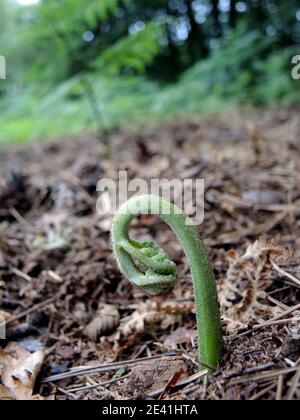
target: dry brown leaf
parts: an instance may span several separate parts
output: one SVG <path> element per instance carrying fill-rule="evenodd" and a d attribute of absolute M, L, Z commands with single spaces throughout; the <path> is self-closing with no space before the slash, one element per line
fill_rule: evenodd
<path fill-rule="evenodd" d="M 135 311 L 129 316 L 122 319 L 120 327 L 120 332 L 125 336 L 142 333 L 145 331 L 147 325 L 152 324 L 160 324 L 161 329 L 166 329 L 178 322 L 180 322 L 182 314 L 188 313 L 193 311 L 195 307 L 194 302 L 186 301 L 188 302 L 182 302 L 170 301 L 168 302 L 154 301 L 150 299 L 146 302 L 143 302 L 135 306 Z"/>
<path fill-rule="evenodd" d="M 180 371 L 180 377 L 185 378 L 187 377 L 188 368 L 185 360 L 179 356 L 170 356 L 164 357 L 158 360 L 150 360 L 145 363 L 133 367 L 130 376 L 123 385 L 130 393 L 135 398 L 146 393 L 161 389 L 165 389 L 170 383 L 172 384 L 176 383 L 177 376 Z"/>
<path fill-rule="evenodd" d="M 84 334 L 92 341 L 97 342 L 100 337 L 107 334 L 112 332 L 116 329 L 119 324 L 120 320 L 120 315 L 118 310 L 115 306 L 106 304 L 101 306 L 101 307 L 98 311 L 97 316 L 86 326 L 84 330 Z"/>
<path fill-rule="evenodd" d="M 0 349 L 1 382 L 3 384 L 0 389 L 0 393 L 8 398 L 10 393 L 11 399 L 22 400 L 28 400 L 37 399 L 33 395 L 33 390 L 36 379 L 40 371 L 44 358 L 44 354 L 41 350 L 34 353 L 30 353 L 19 346 L 15 343 L 10 343 L 4 350 Z"/>
<path fill-rule="evenodd" d="M 185 314 L 190 312 L 194 312 L 195 306 L 195 302 L 191 300 L 191 301 L 188 300 L 186 301 L 179 302 L 175 301 L 169 301 L 161 303 L 162 304 L 158 303 L 158 309 L 162 312 L 166 313 L 167 314 L 178 315 Z"/>
<path fill-rule="evenodd" d="M 11 318 L 11 314 L 5 311 L 1 310 L 0 311 L 0 320 L 2 320 L 6 321 Z"/>
<path fill-rule="evenodd" d="M 137 334 L 141 333 L 145 331 L 145 327 L 147 324 L 158 323 L 162 321 L 164 315 L 157 311 L 157 306 L 156 302 L 149 301 L 144 303 L 144 302 L 140 303 L 135 311 L 130 316 L 123 319 L 120 326 L 120 331 L 124 336 L 128 336 L 132 334 Z"/>
<path fill-rule="evenodd" d="M 4 387 L 6 386 L 0 385 L 0 400 L 12 400 L 12 395 L 8 388 Z"/>
<path fill-rule="evenodd" d="M 270 260 L 282 261 L 286 261 L 290 255 L 285 248 L 276 244 L 272 241 L 267 241 L 261 238 L 249 246 L 244 255 L 240 256 L 233 251 L 228 254 L 230 265 L 227 275 L 224 281 L 220 283 L 219 290 L 219 296 L 223 318 L 227 326 L 228 331 L 231 332 L 237 329 L 246 327 L 249 323 L 262 321 L 269 315 L 273 315 L 277 308 L 272 307 L 261 302 L 265 299 L 265 291 L 270 285 L 272 280 L 271 276 L 273 271 Z"/>
<path fill-rule="evenodd" d="M 291 257 L 291 253 L 284 247 L 280 245 L 278 245 L 273 241 L 268 241 L 262 238 L 260 238 L 249 246 L 244 256 L 244 259 L 253 259 L 257 260 L 262 259 L 266 260 L 269 259 L 280 262 L 285 262 Z"/>
<path fill-rule="evenodd" d="M 176 346 L 176 345 L 185 343 L 190 342 L 196 339 L 197 337 L 197 331 L 195 330 L 190 330 L 183 327 L 180 327 L 177 329 L 171 334 L 167 336 L 164 342 L 164 345 L 172 347 L 172 346 Z"/>
<path fill-rule="evenodd" d="M 172 390 L 176 385 L 180 379 L 183 374 L 185 374 L 185 370 L 182 368 L 179 369 L 179 370 L 172 375 L 164 390 L 159 397 L 158 400 L 162 400 L 166 395 L 167 394 L 172 391 Z"/>
<path fill-rule="evenodd" d="M 195 307 L 195 303 L 192 301 L 181 302 L 173 301 L 166 301 L 168 302 L 157 303 L 157 310 L 163 314 L 161 323 L 161 327 L 163 330 L 167 329 L 173 325 L 177 323 L 181 324 L 182 320 L 182 315 L 189 313 L 194 312 Z"/>

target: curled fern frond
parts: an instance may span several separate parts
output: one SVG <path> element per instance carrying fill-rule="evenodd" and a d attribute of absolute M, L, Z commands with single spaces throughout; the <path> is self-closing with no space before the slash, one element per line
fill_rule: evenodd
<path fill-rule="evenodd" d="M 148 293 L 161 295 L 171 291 L 176 282 L 177 274 L 176 266 L 158 246 L 149 241 L 141 242 L 129 237 L 129 229 L 131 221 L 137 216 L 144 214 L 156 214 L 170 226 L 176 234 L 187 256 L 191 270 L 195 294 L 197 323 L 199 343 L 199 355 L 201 366 L 215 368 L 221 359 L 222 345 L 219 307 L 216 286 L 213 273 L 205 247 L 195 227 L 188 224 L 185 216 L 176 206 L 157 196 L 147 195 L 132 198 L 120 208 L 113 222 L 112 229 L 112 239 L 115 256 L 121 271 L 132 283 L 140 287 Z M 141 272 L 139 265 L 147 269 L 145 273 Z"/>
<path fill-rule="evenodd" d="M 146 241 L 142 242 L 131 239 L 119 242 L 118 246 L 142 266 L 147 269 L 146 273 L 140 275 L 138 281 L 136 279 L 135 283 L 140 287 L 144 289 L 147 293 L 155 295 L 162 295 L 171 291 L 176 283 L 177 277 L 177 270 L 175 262 L 170 261 L 164 251 L 150 241 Z"/>

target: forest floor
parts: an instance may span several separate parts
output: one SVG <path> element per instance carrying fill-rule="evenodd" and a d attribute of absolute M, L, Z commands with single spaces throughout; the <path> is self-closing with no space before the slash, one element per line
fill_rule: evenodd
<path fill-rule="evenodd" d="M 260 111 L 244 114 L 234 110 L 213 118 L 195 118 L 131 131 L 127 129 L 110 135 L 111 156 L 105 157 L 103 144 L 94 135 L 2 149 L 0 155 L 0 316 L 7 321 L 6 340 L 0 341 L 0 399 L 23 398 L 48 399 L 235 399 L 300 399 L 300 353 L 300 140 L 299 110 Z M 167 226 L 152 216 L 143 216 L 132 225 L 133 237 L 156 240 L 178 265 L 180 275 L 176 287 L 167 297 L 150 297 L 128 283 L 119 272 L 112 254 L 110 236 L 111 217 L 100 217 L 96 210 L 96 184 L 100 178 L 118 179 L 118 170 L 127 170 L 130 178 L 142 178 L 148 180 L 155 178 L 205 178 L 205 221 L 199 228 L 211 256 L 219 291 L 225 348 L 223 365 L 211 376 L 205 375 L 199 383 L 192 281 L 185 257 L 174 235 Z"/>

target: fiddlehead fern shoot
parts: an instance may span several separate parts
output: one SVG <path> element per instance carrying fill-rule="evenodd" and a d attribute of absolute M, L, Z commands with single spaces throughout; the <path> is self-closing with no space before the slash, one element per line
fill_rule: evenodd
<path fill-rule="evenodd" d="M 187 224 L 187 219 L 177 207 L 160 197 L 151 195 L 133 197 L 120 208 L 114 219 L 112 227 L 112 239 L 115 256 L 121 271 L 132 283 L 142 288 L 148 293 L 155 295 L 162 295 L 170 292 L 176 283 L 177 275 L 176 266 L 158 246 L 149 241 L 141 242 L 129 237 L 129 229 L 131 221 L 136 217 L 142 214 L 156 214 L 171 227 L 177 236 L 186 254 L 191 270 L 195 294 L 196 311 L 199 345 L 199 357 L 202 367 L 217 367 L 221 357 L 222 347 L 219 307 L 214 276 L 205 247 L 195 227 Z M 147 269 L 146 273 L 141 273 L 137 267 L 137 263 Z"/>

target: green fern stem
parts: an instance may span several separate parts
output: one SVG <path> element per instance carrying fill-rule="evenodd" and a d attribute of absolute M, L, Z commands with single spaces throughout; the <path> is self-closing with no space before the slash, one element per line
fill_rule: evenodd
<path fill-rule="evenodd" d="M 185 216 L 176 206 L 157 196 L 148 195 L 134 197 L 121 206 L 113 221 L 112 230 L 112 239 L 115 256 L 121 271 L 132 283 L 142 288 L 148 293 L 155 295 L 162 295 L 171 291 L 177 281 L 177 273 L 176 264 L 170 260 L 163 250 L 149 241 L 141 242 L 129 237 L 129 229 L 131 221 L 136 217 L 142 214 L 156 214 L 171 227 L 177 236 L 186 254 L 191 270 L 195 295 L 197 324 L 199 344 L 199 358 L 202 367 L 216 368 L 220 361 L 222 350 L 222 344 L 219 307 L 216 286 L 212 268 L 204 245 L 195 227 L 188 224 Z M 147 269 L 146 273 L 141 273 L 136 265 L 140 265 Z"/>

